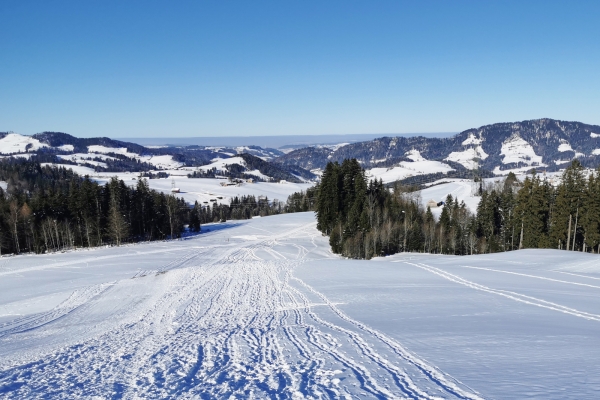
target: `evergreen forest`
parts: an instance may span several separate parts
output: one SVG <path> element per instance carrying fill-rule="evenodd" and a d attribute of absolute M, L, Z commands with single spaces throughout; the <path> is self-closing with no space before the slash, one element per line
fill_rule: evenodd
<path fill-rule="evenodd" d="M 60 167 L 43 166 L 37 161 L 13 158 L 0 159 L 0 180 L 7 183 L 6 191 L 0 187 L 0 254 L 33 252 L 38 253 L 104 245 L 120 245 L 125 243 L 180 238 L 186 231 L 199 232 L 203 223 L 226 221 L 230 219 L 242 219 L 308 209 L 308 205 L 302 206 L 301 200 L 306 197 L 306 193 L 298 193 L 291 196 L 287 203 L 276 201 L 271 202 L 265 197 L 245 196 L 233 198 L 230 205 L 214 204 L 201 205 L 197 203 L 191 208 L 183 199 L 150 189 L 145 179 L 139 179 L 134 187 L 128 186 L 121 180 L 114 178 L 102 185 L 86 177 L 81 177 L 71 170 Z"/>
<path fill-rule="evenodd" d="M 317 216 L 317 227 L 323 234 L 328 236 L 332 251 L 350 258 L 363 259 L 403 252 L 421 252 L 458 255 L 499 252 L 527 248 L 549 248 L 600 253 L 600 169 L 588 175 L 576 159 L 564 172 L 559 183 L 553 184 L 543 176 L 533 174 L 520 183 L 513 174 L 486 187 L 481 186 L 479 207 L 474 215 L 462 201 L 447 195 L 439 220 L 435 219 L 429 207 L 423 208 L 418 198 L 410 189 L 397 184 L 390 190 L 379 181 L 368 181 L 357 159 L 346 159 L 340 164 L 336 162 L 328 163 L 316 191 L 315 209 Z"/>

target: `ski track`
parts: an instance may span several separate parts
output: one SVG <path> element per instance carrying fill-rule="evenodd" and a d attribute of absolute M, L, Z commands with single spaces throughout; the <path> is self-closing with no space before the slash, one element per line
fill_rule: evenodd
<path fill-rule="evenodd" d="M 0 398 L 101 398 L 115 399 L 156 398 L 268 398 L 272 399 L 335 398 L 480 399 L 478 393 L 443 372 L 386 335 L 348 316 L 324 295 L 293 275 L 294 268 L 305 262 L 312 250 L 295 242 L 299 238 L 315 246 L 316 231 L 313 223 L 262 240 L 229 244 L 227 248 L 192 248 L 173 261 L 154 270 L 141 271 L 128 280 L 92 286 L 76 291 L 58 306 L 48 312 L 13 320 L 0 326 L 0 349 L 18 346 L 40 337 L 56 337 L 50 350 L 0 354 Z M 78 321 L 83 321 L 92 313 L 103 315 L 96 326 L 78 329 Z M 125 299 L 118 309 L 105 310 L 103 306 L 110 295 Z M 141 284 L 154 288 L 143 296 L 126 296 Z M 431 267 L 412 264 L 456 281 L 461 279 Z M 71 330 L 77 333 L 64 340 L 60 333 Z"/>
<path fill-rule="evenodd" d="M 421 263 L 413 263 L 405 262 L 405 263 L 422 269 L 432 273 L 450 281 L 460 284 L 473 289 L 504 297 L 509 299 L 529 305 L 538 307 L 570 315 L 588 320 L 600 321 L 600 315 L 586 312 L 534 297 L 507 290 L 495 289 L 470 281 L 436 267 Z M 513 274 L 546 280 L 556 281 L 558 280 L 529 275 L 512 273 Z M 562 283 L 573 284 L 584 286 L 592 286 L 563 281 L 557 281 Z M 492 270 L 495 272 L 506 272 L 504 271 Z"/>

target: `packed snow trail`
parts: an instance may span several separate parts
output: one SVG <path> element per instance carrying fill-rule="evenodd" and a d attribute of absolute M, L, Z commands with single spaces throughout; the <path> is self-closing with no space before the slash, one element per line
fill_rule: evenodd
<path fill-rule="evenodd" d="M 266 223 L 246 226 L 256 234 L 235 236 L 236 228 L 220 233 L 218 247 L 208 248 L 190 246 L 171 262 L 137 271 L 130 278 L 93 285 L 77 290 L 51 310 L 5 322 L 0 327 L 0 396 L 7 398 L 234 398 L 337 398 L 480 399 L 478 394 L 388 336 L 348 316 L 322 293 L 294 275 L 294 269 L 306 262 L 334 257 L 314 242 L 322 239 L 312 223 L 278 229 L 270 226 Z M 208 238 L 200 236 L 189 243 L 196 244 Z M 35 264 L 24 269 L 35 271 Z"/>

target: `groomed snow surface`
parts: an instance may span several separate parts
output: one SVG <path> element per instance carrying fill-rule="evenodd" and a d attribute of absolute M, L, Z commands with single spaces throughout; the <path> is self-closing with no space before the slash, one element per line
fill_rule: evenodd
<path fill-rule="evenodd" d="M 476 399 L 483 398 L 596 399 L 600 391 L 600 298 L 600 259 L 595 255 L 552 250 L 528 250 L 509 253 L 462 257 L 403 254 L 367 261 L 343 260 L 329 252 L 327 240 L 316 229 L 313 213 L 302 213 L 204 226 L 204 233 L 185 240 L 0 259 L 0 396 L 4 398 L 203 398 L 349 398 Z"/>

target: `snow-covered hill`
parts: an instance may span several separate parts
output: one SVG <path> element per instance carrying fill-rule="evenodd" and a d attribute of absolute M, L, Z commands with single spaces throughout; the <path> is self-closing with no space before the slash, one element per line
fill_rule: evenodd
<path fill-rule="evenodd" d="M 598 310 L 600 263 L 597 255 L 551 250 L 532 250 L 464 257 L 403 254 L 366 261 L 345 260 L 331 254 L 327 239 L 316 230 L 313 212 L 203 226 L 203 234 L 182 240 L 43 255 L 0 258 L 0 398 L 331 398 L 496 399 L 500 398 L 595 399 L 600 388 L 600 317 Z"/>
<path fill-rule="evenodd" d="M 129 171 L 133 172 L 177 169 L 183 167 L 206 167 L 202 170 L 212 169 L 209 165 L 216 159 L 230 159 L 228 165 L 236 164 L 246 169 L 249 155 L 256 158 L 249 169 L 243 173 L 265 180 L 278 180 L 282 179 L 295 181 L 310 180 L 315 178 L 314 174 L 297 167 L 283 167 L 279 165 L 273 165 L 268 162 L 283 153 L 275 149 L 264 149 L 257 146 L 246 146 L 229 148 L 225 147 L 194 146 L 174 147 L 166 146 L 144 147 L 137 144 L 110 139 L 105 137 L 80 139 L 64 133 L 54 132 L 47 132 L 30 136 L 26 136 L 13 133 L 0 133 L 0 154 L 15 157 L 27 157 L 38 156 L 44 162 L 54 161 L 55 164 L 64 162 L 102 172 L 120 172 Z M 229 175 L 231 171 L 220 169 L 222 173 Z M 246 157 L 245 161 L 239 162 L 239 157 Z"/>
<path fill-rule="evenodd" d="M 333 149 L 319 148 L 305 148 L 293 151 L 281 156 L 275 161 L 284 165 L 297 165 L 307 169 L 324 168 L 328 161 L 342 162 L 345 158 L 356 158 L 366 168 L 389 168 L 399 167 L 406 168 L 406 163 L 412 161 L 405 155 L 411 151 L 418 151 L 421 156 L 428 160 L 444 163 L 466 177 L 468 171 L 478 167 L 483 170 L 504 176 L 510 172 L 524 172 L 533 168 L 555 171 L 559 170 L 576 158 L 587 168 L 596 168 L 600 163 L 600 126 L 548 119 L 540 119 L 510 123 L 500 123 L 467 130 L 449 138 L 400 137 L 385 137 L 364 142 L 350 144 Z M 427 175 L 429 171 L 414 167 L 419 175 Z M 396 173 L 401 180 L 406 174 Z"/>

